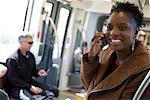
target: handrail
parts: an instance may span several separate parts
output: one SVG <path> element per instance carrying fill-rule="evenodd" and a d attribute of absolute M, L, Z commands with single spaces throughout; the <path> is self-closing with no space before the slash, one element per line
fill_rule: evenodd
<path fill-rule="evenodd" d="M 149 85 L 150 83 L 150 69 L 149 71 L 142 82 L 135 94 L 132 100 L 140 100 L 141 97 L 144 92 Z"/>
<path fill-rule="evenodd" d="M 3 100 L 9 100 L 8 95 L 4 90 L 0 89 L 0 98 Z"/>
<path fill-rule="evenodd" d="M 60 51 L 59 44 L 59 39 L 57 29 L 53 19 L 49 16 L 47 17 L 50 22 L 50 25 L 51 23 L 53 30 L 54 28 L 54 34 L 55 32 L 54 36 L 56 37 L 57 48 L 58 50 L 57 54 L 57 58 L 59 58 L 59 49 Z"/>

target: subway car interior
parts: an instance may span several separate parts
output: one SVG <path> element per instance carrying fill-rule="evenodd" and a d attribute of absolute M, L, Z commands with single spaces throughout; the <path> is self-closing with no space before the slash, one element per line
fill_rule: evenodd
<path fill-rule="evenodd" d="M 140 30 L 140 35 L 145 35 L 146 40 L 145 45 L 150 46 L 150 0 L 1 0 L 0 7 L 1 16 L 0 17 L 0 61 L 2 64 L 6 62 L 6 60 L 10 55 L 13 52 L 18 48 L 18 44 L 17 40 L 19 35 L 28 33 L 33 36 L 34 43 L 31 51 L 34 55 L 36 59 L 37 68 L 46 70 L 48 74 L 46 77 L 38 78 L 36 80 L 58 87 L 60 93 L 58 98 L 55 99 L 60 100 L 86 100 L 87 91 L 84 88 L 82 81 L 80 78 L 80 73 L 75 70 L 74 54 L 76 49 L 81 46 L 82 42 L 87 41 L 87 48 L 91 47 L 90 46 L 91 40 L 95 32 L 105 31 L 105 24 L 110 12 L 112 6 L 116 1 L 123 2 L 127 2 L 125 1 L 131 2 L 135 4 L 143 11 L 144 15 L 144 24 Z"/>

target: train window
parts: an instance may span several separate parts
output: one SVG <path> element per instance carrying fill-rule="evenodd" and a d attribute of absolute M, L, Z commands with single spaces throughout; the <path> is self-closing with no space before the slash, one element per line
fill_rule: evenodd
<path fill-rule="evenodd" d="M 15 49 L 19 46 L 17 46 L 18 44 L 16 36 L 15 38 L 16 34 L 15 36 L 12 32 L 12 34 L 4 32 L 5 33 L 0 33 L 0 55 L 1 53 L 0 60 L 1 62 L 5 62 L 6 60 L 14 50 L 17 50 Z"/>
<path fill-rule="evenodd" d="M 143 43 L 144 41 L 144 45 L 148 47 L 148 48 L 150 52 L 150 20 L 149 22 L 150 19 L 148 18 L 144 18 L 143 22 L 144 24 L 142 28 L 140 29 L 142 30 L 138 32 L 143 32 L 141 33 L 145 36 L 143 40 L 144 40 Z"/>
<path fill-rule="evenodd" d="M 139 4 L 141 8 L 142 10 L 145 4 L 146 0 L 139 0 Z"/>
<path fill-rule="evenodd" d="M 1 11 L 0 22 L 0 55 L 1 53 L 0 60 L 1 62 L 5 62 L 5 61 L 7 58 L 18 46 L 17 47 L 18 43 L 17 40 L 19 32 L 21 32 L 23 27 L 24 17 L 25 13 L 28 0 L 2 0 L 0 3 L 0 8 L 1 6 L 0 13 Z"/>
<path fill-rule="evenodd" d="M 106 30 L 106 25 L 108 17 L 108 15 L 103 15 L 99 17 L 97 22 L 96 31 L 101 32 L 101 31 L 105 32 Z"/>

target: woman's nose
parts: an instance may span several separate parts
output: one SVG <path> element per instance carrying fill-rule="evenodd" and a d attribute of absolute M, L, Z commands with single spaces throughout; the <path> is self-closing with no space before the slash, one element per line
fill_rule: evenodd
<path fill-rule="evenodd" d="M 112 34 L 114 36 L 119 34 L 117 29 L 115 28 L 114 28 L 109 32 L 111 36 Z"/>

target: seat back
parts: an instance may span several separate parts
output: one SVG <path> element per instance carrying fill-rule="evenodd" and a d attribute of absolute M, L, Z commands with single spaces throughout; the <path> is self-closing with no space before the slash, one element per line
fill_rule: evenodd
<path fill-rule="evenodd" d="M 68 87 L 72 88 L 76 88 L 81 89 L 83 86 L 83 84 L 80 77 L 80 73 L 76 72 L 72 73 L 70 73 L 69 76 L 68 83 Z"/>
<path fill-rule="evenodd" d="M 6 66 L 6 64 L 2 62 L 0 62 L 0 68 L 1 66 L 0 70 L 1 68 L 0 75 L 0 88 L 2 89 L 3 88 L 5 83 L 6 77 L 5 77 L 7 69 L 5 66 Z"/>
<path fill-rule="evenodd" d="M 140 100 L 140 99 L 142 95 L 146 89 L 150 84 L 150 69 L 149 71 L 142 82 L 135 94 L 132 100 Z"/>
<path fill-rule="evenodd" d="M 16 100 L 16 99 L 12 97 L 8 97 L 8 94 L 4 91 L 4 87 L 6 80 L 6 74 L 3 74 L 5 75 L 1 77 L 0 80 L 0 100 Z M 0 62 L 1 65 L 6 66 L 6 63 Z"/>
<path fill-rule="evenodd" d="M 4 90 L 0 89 L 0 100 L 9 100 L 8 95 Z"/>
<path fill-rule="evenodd" d="M 8 95 L 4 90 L 3 91 L 5 82 L 6 78 L 5 76 L 7 69 L 6 67 L 5 69 L 6 64 L 2 62 L 0 62 L 0 66 L 2 71 L 0 71 L 1 72 L 0 75 L 1 76 L 0 79 L 0 100 L 10 100 L 8 99 Z M 4 70 L 5 70 L 5 71 L 4 72 Z"/>
<path fill-rule="evenodd" d="M 4 76 L 0 78 L 0 89 L 3 89 L 4 87 L 6 77 Z"/>

